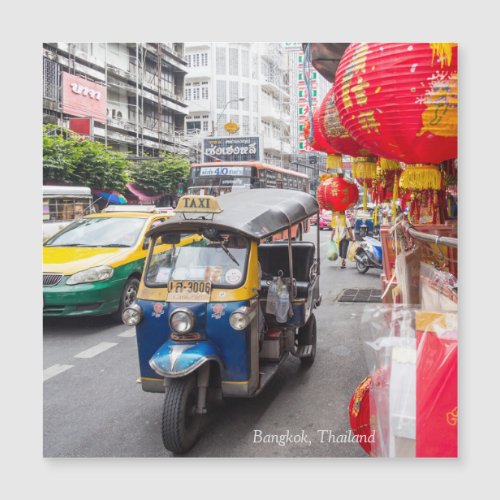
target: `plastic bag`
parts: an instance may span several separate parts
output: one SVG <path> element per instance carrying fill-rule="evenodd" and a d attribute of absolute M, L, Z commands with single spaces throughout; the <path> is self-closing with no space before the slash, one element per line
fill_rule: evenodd
<path fill-rule="evenodd" d="M 334 261 L 338 259 L 338 248 L 336 242 L 333 240 L 331 240 L 328 245 L 327 255 L 327 259 L 331 261 Z"/>
<path fill-rule="evenodd" d="M 356 262 L 355 261 L 356 252 L 360 244 L 359 242 L 351 242 L 349 247 L 347 255 L 347 259 L 352 262 Z"/>
<path fill-rule="evenodd" d="M 266 304 L 266 314 L 275 314 L 277 309 L 279 299 L 277 294 L 278 290 L 278 280 L 280 279 L 275 277 L 269 286 L 267 295 Z"/>
<path fill-rule="evenodd" d="M 278 299 L 276 311 L 276 321 L 279 323 L 283 323 L 287 322 L 289 313 L 290 306 L 290 302 L 288 289 L 286 285 L 281 281 L 281 285 L 278 289 Z"/>

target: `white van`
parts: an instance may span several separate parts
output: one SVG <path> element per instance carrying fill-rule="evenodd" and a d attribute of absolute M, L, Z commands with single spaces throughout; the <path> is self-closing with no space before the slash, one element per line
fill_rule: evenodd
<path fill-rule="evenodd" d="M 43 239 L 44 241 L 62 229 L 74 220 L 90 213 L 95 213 L 95 209 L 93 205 L 93 200 L 90 188 L 86 187 L 62 186 L 43 186 Z"/>

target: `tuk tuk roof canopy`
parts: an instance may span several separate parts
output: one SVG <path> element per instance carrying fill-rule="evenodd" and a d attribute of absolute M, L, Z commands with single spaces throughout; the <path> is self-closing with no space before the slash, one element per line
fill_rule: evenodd
<path fill-rule="evenodd" d="M 188 219 L 184 213 L 177 211 L 174 217 L 150 230 L 146 236 L 154 236 L 174 230 L 195 232 L 208 227 L 212 227 L 226 231 L 233 231 L 254 239 L 262 239 L 274 234 L 310 217 L 318 211 L 318 204 L 315 198 L 303 192 L 283 189 L 270 189 L 262 188 L 229 193 L 217 197 L 217 201 L 222 211 L 218 213 L 199 214 L 199 218 L 194 218 L 191 212 Z"/>

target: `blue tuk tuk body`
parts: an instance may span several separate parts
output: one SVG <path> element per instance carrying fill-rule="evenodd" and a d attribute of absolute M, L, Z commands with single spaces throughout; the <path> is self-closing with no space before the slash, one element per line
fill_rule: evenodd
<path fill-rule="evenodd" d="M 166 448 L 175 452 L 186 452 L 197 439 L 200 426 L 199 419 L 207 410 L 207 402 L 212 397 L 253 397 L 260 393 L 284 361 L 291 355 L 298 357 L 304 367 L 310 366 L 314 360 L 316 349 L 316 324 L 313 311 L 321 302 L 319 291 L 319 244 L 302 241 L 283 241 L 268 242 L 272 235 L 285 230 L 291 235 L 291 226 L 305 220 L 318 211 L 317 201 L 308 194 L 278 189 L 260 189 L 227 194 L 217 198 L 189 195 L 180 200 L 174 217 L 149 231 L 150 249 L 138 294 L 138 301 L 122 315 L 126 324 L 135 324 L 142 389 L 148 392 L 165 392 L 162 438 Z M 289 309 L 287 319 L 281 324 L 274 315 L 266 313 L 268 291 L 278 276 L 288 291 Z M 196 261 L 204 252 L 216 258 L 225 265 L 204 267 L 204 279 L 188 279 L 200 271 Z M 203 295 L 193 291 L 199 283 L 207 283 L 211 278 L 211 289 Z M 188 264 L 178 267 L 184 254 L 189 255 Z M 175 241 L 175 234 L 179 235 L 177 248 L 165 243 Z M 189 243 L 182 247 L 185 237 L 191 238 Z M 175 274 L 182 269 L 183 279 Z M 197 293 L 200 298 L 189 299 Z"/>

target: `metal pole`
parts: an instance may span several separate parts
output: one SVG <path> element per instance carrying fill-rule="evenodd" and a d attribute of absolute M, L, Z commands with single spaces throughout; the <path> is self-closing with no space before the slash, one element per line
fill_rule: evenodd
<path fill-rule="evenodd" d="M 320 212 L 318 208 L 316 221 L 317 237 L 317 273 L 319 276 L 320 272 L 320 237 L 319 222 Z"/>
<path fill-rule="evenodd" d="M 139 156 L 139 80 L 139 55 L 138 57 L 139 49 L 139 45 L 140 44 L 136 43 L 136 156 Z"/>
<path fill-rule="evenodd" d="M 289 257 L 290 279 L 290 299 L 294 299 L 293 274 L 293 259 L 291 241 L 291 223 L 288 228 L 288 249 Z M 319 218 L 318 221 L 319 223 Z"/>
<path fill-rule="evenodd" d="M 107 57 L 107 47 L 108 43 L 105 43 L 105 63 L 104 61 L 105 69 L 105 84 L 106 90 L 107 92 L 108 84 L 108 78 Z M 108 118 L 106 114 L 105 129 L 105 146 L 109 145 L 108 144 Z"/>

